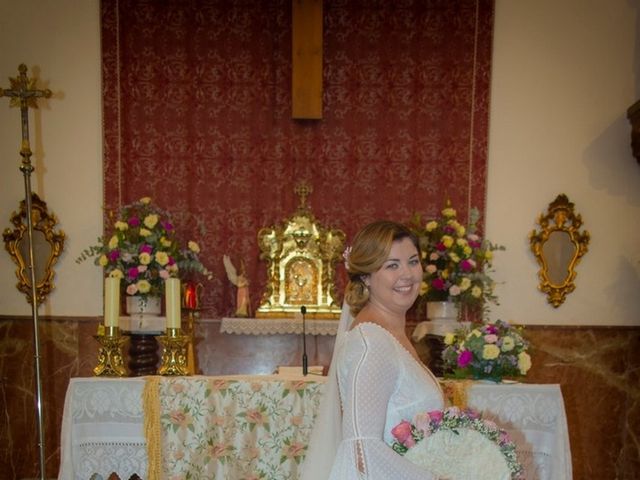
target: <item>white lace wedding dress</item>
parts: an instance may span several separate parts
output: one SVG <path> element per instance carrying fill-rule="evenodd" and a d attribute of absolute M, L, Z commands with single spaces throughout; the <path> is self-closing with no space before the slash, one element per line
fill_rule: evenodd
<path fill-rule="evenodd" d="M 391 429 L 403 420 L 411 421 L 416 413 L 444 408 L 443 395 L 435 377 L 406 350 L 387 330 L 373 323 L 361 323 L 347 333 L 337 352 L 337 375 L 343 413 L 342 424 L 342 441 L 338 446 L 330 480 L 382 480 L 397 479 L 410 480 L 415 479 L 426 480 L 436 478 L 427 472 L 411 463 L 390 448 L 392 442 Z"/>

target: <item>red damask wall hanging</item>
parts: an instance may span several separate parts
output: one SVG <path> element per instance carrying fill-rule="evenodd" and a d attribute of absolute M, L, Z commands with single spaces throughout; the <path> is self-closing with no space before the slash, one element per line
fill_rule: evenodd
<path fill-rule="evenodd" d="M 103 0 L 101 5 L 104 129 L 104 204 L 110 210 L 146 195 L 171 212 L 181 233 L 200 242 L 203 261 L 216 276 L 204 285 L 203 317 L 216 318 L 235 311 L 235 290 L 227 281 L 221 259 L 225 252 L 246 265 L 253 307 L 259 304 L 266 277 L 264 264 L 258 259 L 257 231 L 289 216 L 299 204 L 293 186 L 302 179 L 314 188 L 308 201 L 319 222 L 345 231 L 349 240 L 362 225 L 380 217 L 407 222 L 414 212 L 434 216 L 448 197 L 464 219 L 472 205 L 485 212 L 489 89 L 494 5 L 492 0 L 415 0 L 383 1 L 325 0 L 323 8 L 323 120 L 316 121 L 291 120 L 291 1 L 169 0 Z"/>

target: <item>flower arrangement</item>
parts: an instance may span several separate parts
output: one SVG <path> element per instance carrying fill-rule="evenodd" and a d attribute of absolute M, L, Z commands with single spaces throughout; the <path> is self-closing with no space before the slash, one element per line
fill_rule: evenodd
<path fill-rule="evenodd" d="M 493 323 L 489 322 L 474 328 L 466 327 L 445 335 L 444 342 L 446 346 L 442 353 L 445 372 L 456 378 L 465 378 L 488 379 L 499 381 L 506 377 L 514 377 L 526 375 L 531 366 L 531 358 L 527 352 L 528 343 L 522 336 L 523 326 L 513 326 L 501 320 Z"/>
<path fill-rule="evenodd" d="M 394 439 L 392 449 L 413 463 L 423 467 L 437 476 L 451 479 L 500 480 L 514 480 L 523 478 L 523 469 L 516 456 L 516 447 L 507 433 L 490 420 L 484 420 L 476 411 L 469 409 L 461 410 L 457 407 L 450 407 L 442 411 L 438 410 L 416 415 L 413 422 L 403 420 L 390 431 Z"/>
<path fill-rule="evenodd" d="M 497 298 L 493 292 L 494 283 L 488 273 L 495 250 L 504 250 L 504 247 L 492 243 L 476 234 L 479 211 L 473 207 L 470 213 L 470 222 L 468 226 L 462 225 L 457 218 L 457 212 L 448 203 L 441 213 L 441 217 L 424 222 L 416 214 L 410 227 L 418 236 L 422 252 L 424 265 L 424 274 L 421 295 L 426 301 L 448 301 L 482 308 L 488 300 L 497 304 Z"/>
<path fill-rule="evenodd" d="M 210 279 L 212 275 L 199 260 L 200 246 L 194 241 L 187 241 L 187 248 L 181 248 L 171 218 L 167 212 L 153 205 L 149 197 L 144 197 L 137 201 L 122 207 L 117 213 L 110 233 L 98 239 L 99 245 L 88 247 L 76 261 L 79 263 L 92 256 L 96 256 L 94 264 L 104 267 L 106 275 L 121 278 L 125 293 L 130 296 L 139 296 L 144 299 L 148 296 L 159 296 L 164 292 L 164 280 L 170 277 L 182 277 L 185 272 L 198 272 Z"/>

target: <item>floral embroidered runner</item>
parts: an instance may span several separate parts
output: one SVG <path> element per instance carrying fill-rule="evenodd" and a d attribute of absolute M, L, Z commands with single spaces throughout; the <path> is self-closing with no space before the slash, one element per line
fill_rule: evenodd
<path fill-rule="evenodd" d="M 302 380 L 275 379 L 271 377 L 188 377 L 162 378 L 158 385 L 160 404 L 160 425 L 162 433 L 162 478 L 224 479 L 244 479 L 277 478 L 285 480 L 298 478 L 300 464 L 304 456 L 318 406 L 322 384 L 317 382 L 320 377 Z M 149 473 L 154 471 L 150 457 Z"/>

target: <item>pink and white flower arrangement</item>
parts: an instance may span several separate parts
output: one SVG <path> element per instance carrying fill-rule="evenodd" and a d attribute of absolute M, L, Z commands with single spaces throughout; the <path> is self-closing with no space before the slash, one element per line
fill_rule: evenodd
<path fill-rule="evenodd" d="M 149 197 L 144 197 L 139 200 L 124 206 L 115 214 L 111 230 L 102 238 L 98 238 L 99 244 L 86 249 L 77 260 L 78 264 L 91 256 L 96 256 L 95 264 L 104 268 L 106 275 L 122 278 L 121 284 L 127 295 L 145 297 L 150 296 L 161 296 L 164 292 L 164 282 L 167 278 L 174 277 L 182 278 L 188 272 L 198 272 L 211 279 L 211 274 L 198 259 L 200 248 L 196 241 L 188 240 L 186 248 L 181 247 L 170 215 L 165 211 L 153 205 Z"/>
<path fill-rule="evenodd" d="M 492 421 L 482 419 L 479 413 L 470 409 L 462 410 L 457 407 L 450 407 L 444 410 L 439 410 L 417 414 L 411 422 L 404 420 L 394 427 L 391 432 L 394 439 L 392 449 L 413 463 L 422 467 L 439 477 L 455 480 L 469 479 L 480 480 L 514 480 L 523 478 L 523 469 L 516 456 L 516 447 L 505 430 L 501 429 Z"/>
<path fill-rule="evenodd" d="M 493 293 L 494 282 L 488 274 L 491 264 L 494 250 L 504 250 L 503 246 L 495 245 L 478 235 L 477 228 L 479 213 L 475 208 L 470 211 L 470 223 L 465 226 L 458 221 L 456 211 L 448 201 L 446 206 L 441 212 L 441 216 L 424 222 L 418 215 L 414 217 L 411 228 L 418 235 L 423 257 L 424 273 L 421 294 L 426 301 L 452 301 L 456 303 L 478 307 L 482 307 L 486 301 L 497 303 L 497 299 Z"/>
<path fill-rule="evenodd" d="M 458 378 L 490 379 L 496 381 L 500 381 L 506 377 L 517 377 L 526 375 L 531 366 L 531 359 L 527 351 L 529 345 L 522 335 L 524 327 L 520 326 L 515 326 L 501 320 L 477 325 L 466 326 L 454 332 L 447 333 L 444 338 L 445 348 L 442 354 L 444 365 L 445 374 Z"/>

